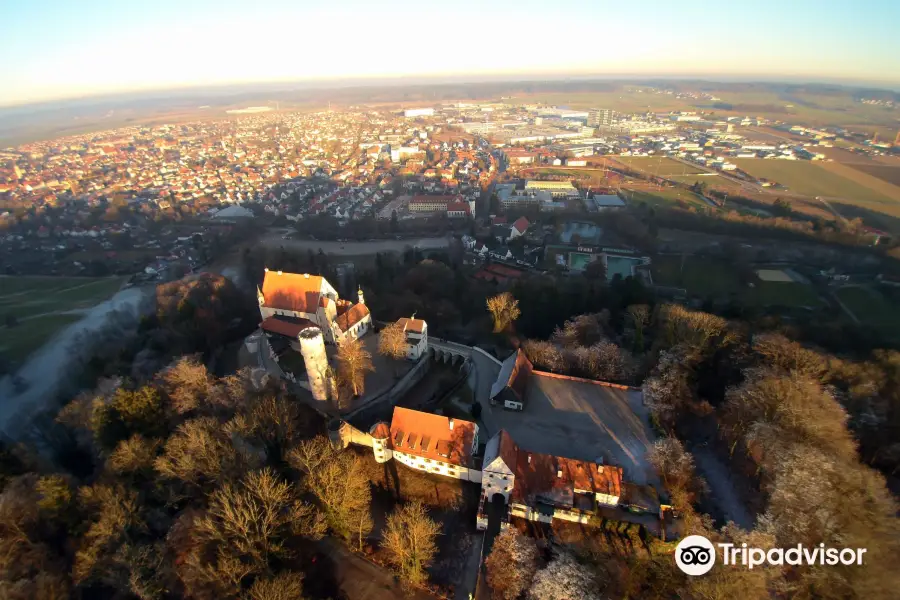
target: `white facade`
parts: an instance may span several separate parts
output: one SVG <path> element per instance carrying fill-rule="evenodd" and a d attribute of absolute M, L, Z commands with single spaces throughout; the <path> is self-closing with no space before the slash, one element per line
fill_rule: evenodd
<path fill-rule="evenodd" d="M 392 457 L 408 467 L 425 472 L 454 478 L 474 482 L 480 482 L 482 478 L 482 472 L 477 470 L 453 464 L 393 450 Z"/>
<path fill-rule="evenodd" d="M 417 108 L 415 109 L 406 109 L 404 112 L 404 116 L 409 118 L 411 117 L 430 116 L 434 115 L 434 108 Z"/>
<path fill-rule="evenodd" d="M 299 337 L 301 352 L 306 368 L 310 389 L 314 399 L 319 402 L 327 402 L 329 397 L 328 391 L 329 387 L 329 369 L 322 330 L 316 327 L 309 327 L 300 332 Z"/>

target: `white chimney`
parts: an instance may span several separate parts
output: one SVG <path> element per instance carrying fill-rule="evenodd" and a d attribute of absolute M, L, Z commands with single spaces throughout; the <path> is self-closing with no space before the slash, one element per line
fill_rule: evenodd
<path fill-rule="evenodd" d="M 563 474 L 563 472 L 560 468 L 557 472 L 557 476 L 558 478 L 562 478 Z"/>
<path fill-rule="evenodd" d="M 280 269 L 277 273 L 278 275 L 282 275 L 283 273 Z"/>
<path fill-rule="evenodd" d="M 269 270 L 266 266 L 264 269 L 264 273 L 265 271 L 266 273 L 270 271 Z"/>
<path fill-rule="evenodd" d="M 309 279 L 310 275 L 308 273 L 304 273 L 304 278 Z"/>
<path fill-rule="evenodd" d="M 532 458 L 530 454 L 529 454 L 527 458 L 529 464 L 531 464 L 531 458 Z"/>
<path fill-rule="evenodd" d="M 449 420 L 448 418 L 449 424 L 449 429 L 452 431 L 454 427 L 454 421 L 451 417 Z"/>
<path fill-rule="evenodd" d="M 598 465 L 598 469 L 597 467 L 598 473 L 602 473 L 604 472 L 604 468 L 603 465 Z"/>

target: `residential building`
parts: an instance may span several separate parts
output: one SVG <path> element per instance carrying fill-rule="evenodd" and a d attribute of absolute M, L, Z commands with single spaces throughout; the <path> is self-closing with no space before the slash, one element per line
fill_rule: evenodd
<path fill-rule="evenodd" d="M 607 126 L 612 125 L 613 113 L 611 109 L 599 109 L 592 109 L 588 111 L 587 121 L 587 125 L 592 127 Z"/>
<path fill-rule="evenodd" d="M 428 343 L 427 324 L 424 320 L 404 317 L 398 320 L 398 323 L 402 328 L 406 335 L 407 353 L 406 351 L 407 359 L 417 360 L 428 352 Z"/>
<path fill-rule="evenodd" d="M 437 196 L 419 195 L 412 198 L 407 205 L 410 212 L 447 212 L 449 205 L 458 201 L 458 196 L 443 195 Z"/>
<path fill-rule="evenodd" d="M 508 239 L 511 240 L 522 236 L 526 233 L 528 228 L 530 225 L 529 221 L 524 217 L 519 217 L 513 224 L 510 229 L 510 234 Z"/>

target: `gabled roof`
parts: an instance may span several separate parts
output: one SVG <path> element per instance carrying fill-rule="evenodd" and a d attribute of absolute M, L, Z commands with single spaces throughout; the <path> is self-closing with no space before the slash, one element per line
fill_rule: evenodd
<path fill-rule="evenodd" d="M 526 232 L 530 224 L 528 220 L 524 217 L 520 217 L 513 223 L 512 228 L 522 234 Z"/>
<path fill-rule="evenodd" d="M 525 390 L 529 376 L 533 370 L 533 366 L 521 348 L 512 354 L 502 363 L 500 372 L 497 379 L 493 385 L 491 391 L 491 399 L 495 398 L 505 391 L 509 391 L 517 401 L 524 402 L 525 394 Z"/>
<path fill-rule="evenodd" d="M 403 330 L 415 333 L 423 333 L 427 325 L 424 320 L 404 317 L 399 319 L 397 322 Z"/>
<path fill-rule="evenodd" d="M 472 445 L 475 438 L 476 428 L 475 423 L 458 419 L 451 419 L 445 416 L 417 411 L 395 406 L 390 429 L 391 436 L 389 443 L 394 451 L 468 467 L 471 462 Z"/>
<path fill-rule="evenodd" d="M 520 449 L 516 461 L 514 486 L 512 493 L 512 500 L 530 504 L 540 500 L 553 504 L 568 506 L 573 506 L 573 493 L 606 494 L 617 497 L 621 496 L 622 476 L 622 468 L 551 455 L 527 452 Z"/>
<path fill-rule="evenodd" d="M 338 325 L 342 332 L 346 332 L 352 327 L 359 322 L 366 316 L 370 314 L 369 310 L 365 304 L 355 304 L 352 307 L 338 315 L 335 319 L 335 323 Z"/>
<path fill-rule="evenodd" d="M 322 277 L 314 275 L 286 273 L 273 271 L 267 271 L 265 275 L 262 290 L 265 307 L 283 310 L 288 310 L 313 314 L 317 312 L 322 284 Z"/>
<path fill-rule="evenodd" d="M 302 330 L 315 324 L 306 319 L 288 318 L 273 316 L 263 320 L 260 326 L 264 331 L 281 335 L 296 339 Z"/>

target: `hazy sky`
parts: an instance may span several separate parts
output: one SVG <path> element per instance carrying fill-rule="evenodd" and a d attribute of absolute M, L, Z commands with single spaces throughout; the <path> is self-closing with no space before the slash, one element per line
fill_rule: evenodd
<path fill-rule="evenodd" d="M 111 92 L 232 83 L 410 75 L 558 74 L 801 77 L 900 83 L 900 0 L 769 0 L 703 2 L 687 0 L 541 0 L 367 1 L 315 0 L 0 0 L 0 105 Z"/>

